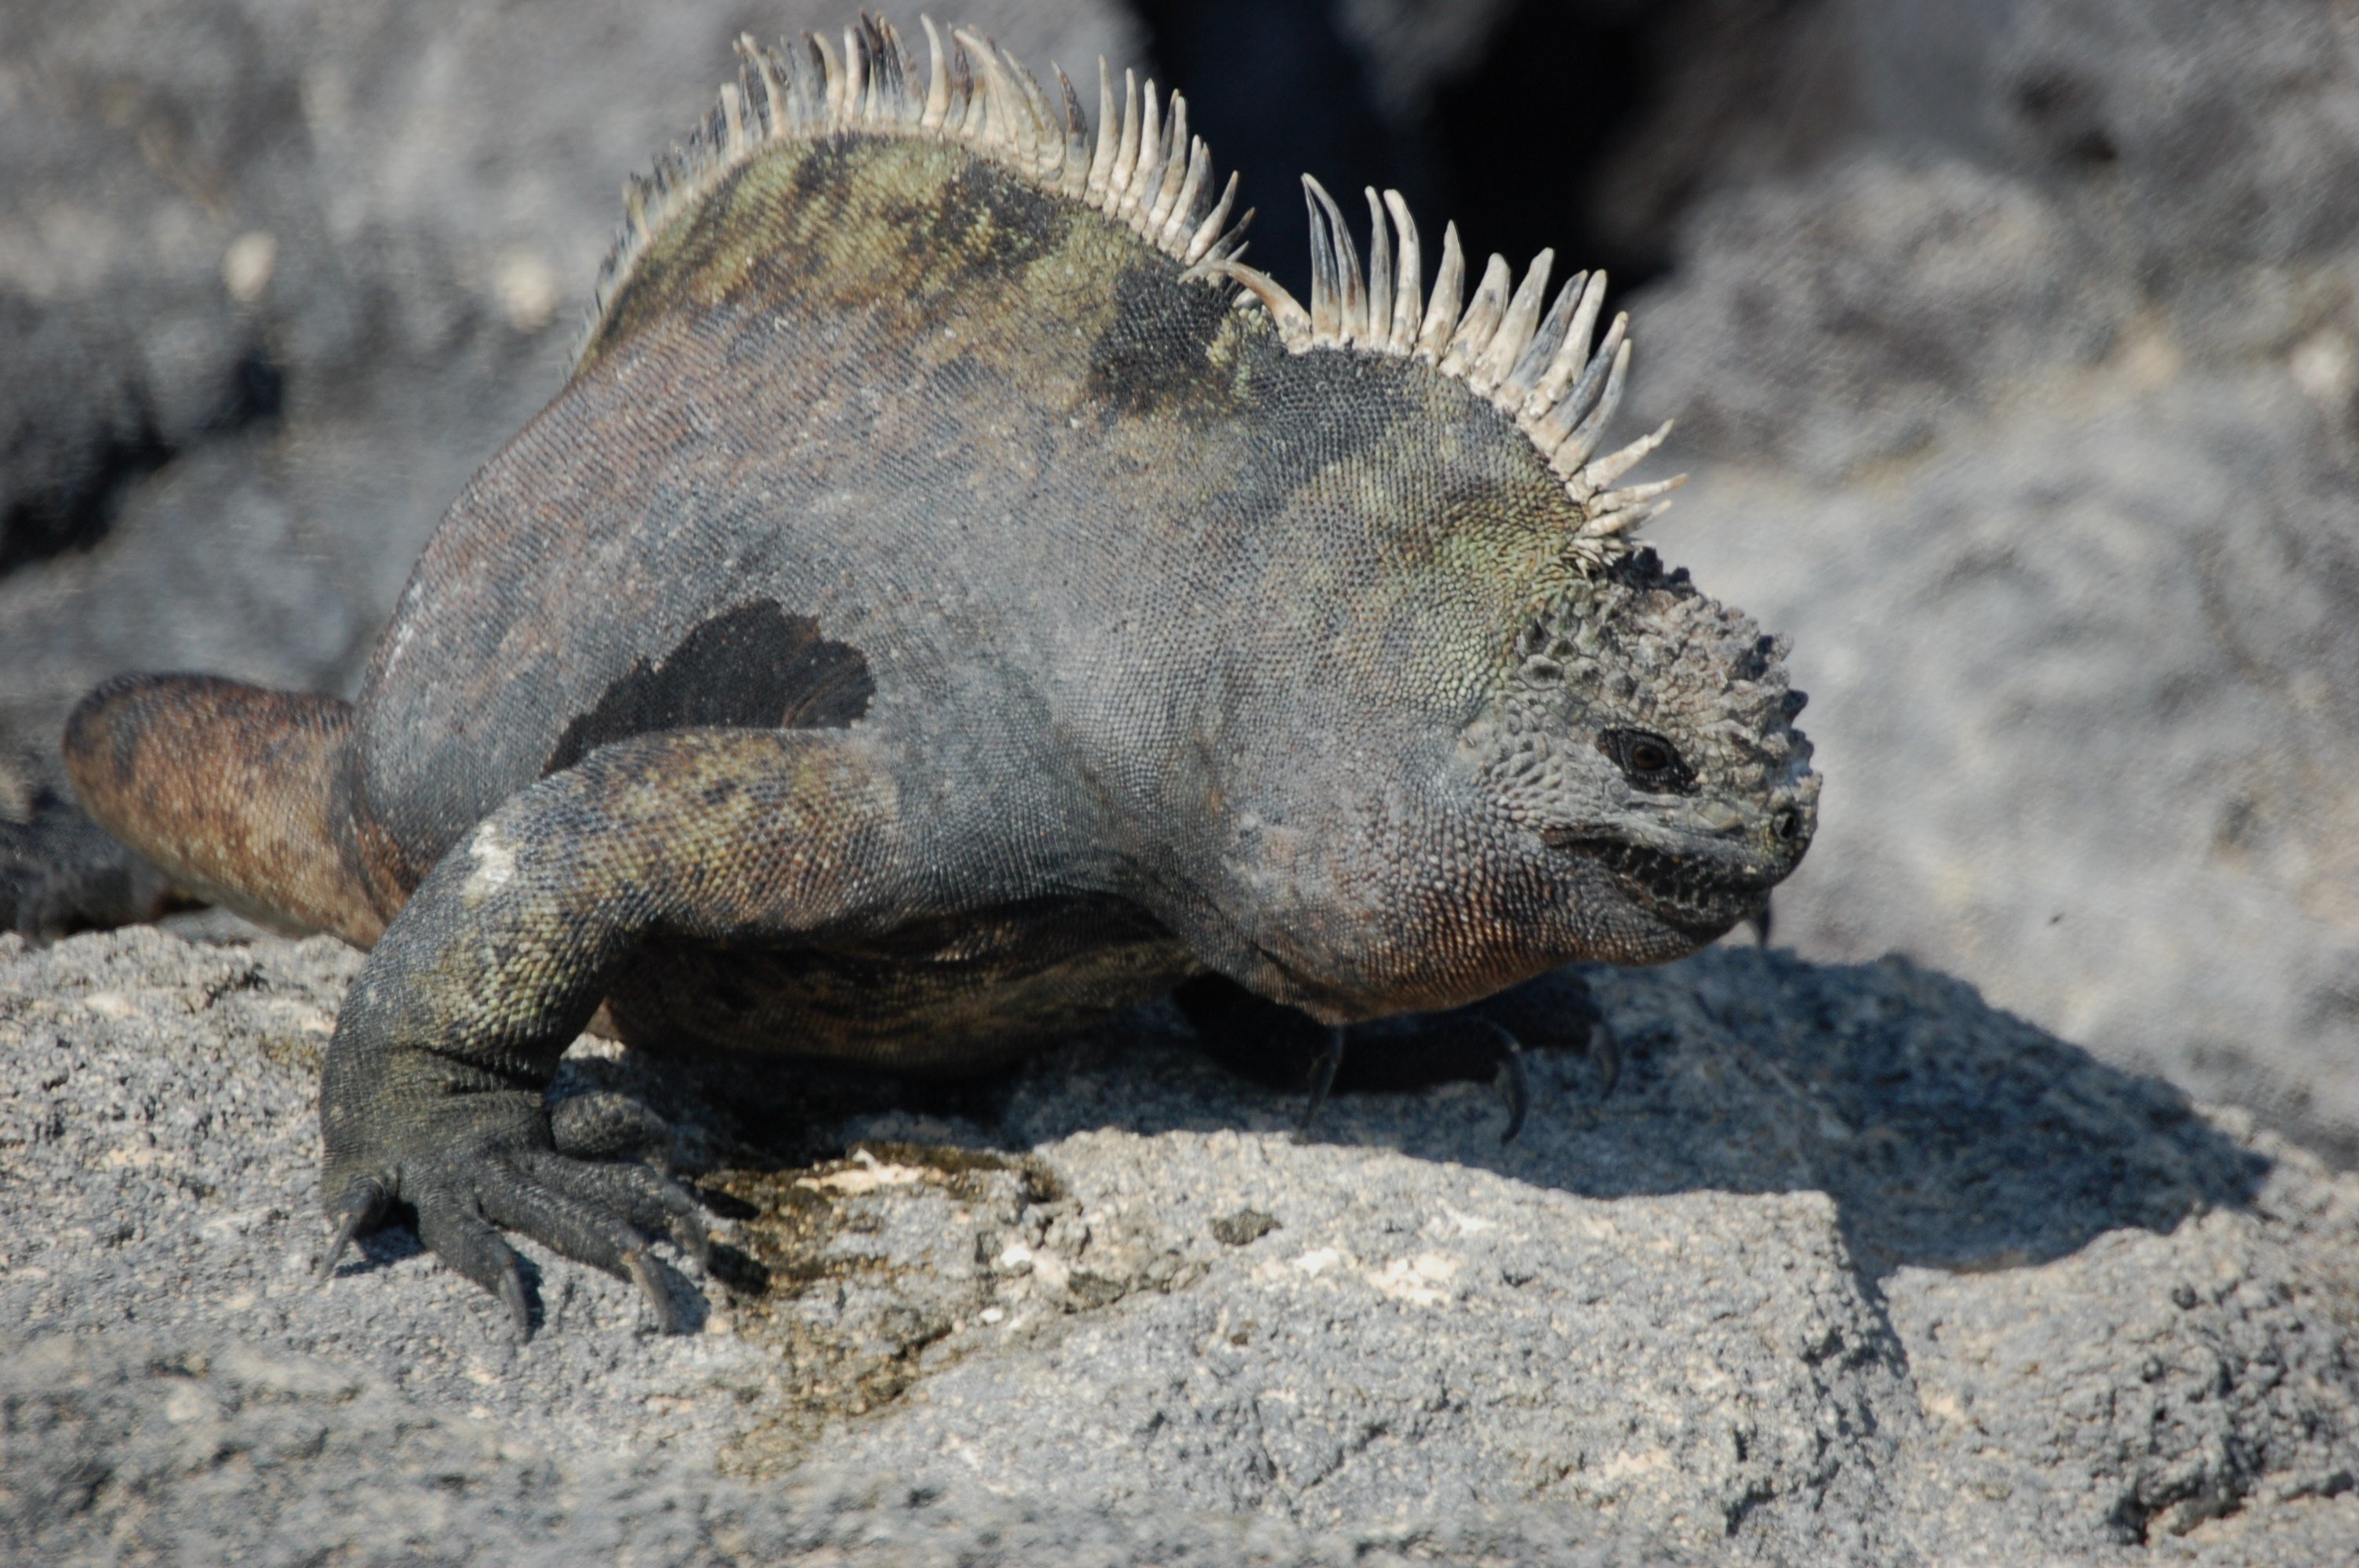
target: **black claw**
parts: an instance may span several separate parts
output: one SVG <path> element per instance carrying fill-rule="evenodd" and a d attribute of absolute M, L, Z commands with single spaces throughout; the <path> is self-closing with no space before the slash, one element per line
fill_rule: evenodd
<path fill-rule="evenodd" d="M 1756 933 L 1758 946 L 1765 947 L 1770 944 L 1772 925 L 1772 906 L 1768 897 L 1765 895 L 1762 904 L 1756 913 L 1746 917 L 1743 923 L 1750 926 Z"/>
<path fill-rule="evenodd" d="M 1599 1098 L 1603 1099 L 1612 1095 L 1622 1076 L 1624 1056 L 1620 1043 L 1610 1023 L 1601 1017 L 1592 1026 L 1588 1049 L 1598 1068 L 1600 1076 Z"/>
<path fill-rule="evenodd" d="M 644 1250 L 636 1250 L 627 1255 L 625 1260 L 627 1271 L 645 1296 L 656 1321 L 658 1332 L 668 1335 L 678 1332 L 678 1320 L 669 1292 L 653 1258 Z"/>
<path fill-rule="evenodd" d="M 361 1178 L 347 1187 L 342 1203 L 342 1220 L 315 1274 L 315 1283 L 323 1286 L 328 1283 L 338 1262 L 358 1236 L 375 1228 L 381 1221 L 390 1200 L 385 1186 L 371 1178 Z"/>
<path fill-rule="evenodd" d="M 1529 1082 L 1520 1042 L 1505 1026 L 1487 1017 L 1480 1019 L 1498 1036 L 1503 1049 L 1500 1068 L 1501 1081 L 1506 1102 L 1509 1121 L 1499 1141 L 1503 1145 L 1514 1141 L 1525 1125 L 1530 1098 Z"/>
<path fill-rule="evenodd" d="M 530 1320 L 528 1302 L 519 1267 L 512 1254 L 500 1273 L 498 1280 L 498 1293 L 507 1311 L 518 1345 L 530 1340 Z"/>
<path fill-rule="evenodd" d="M 1313 1063 L 1309 1103 L 1299 1129 L 1301 1135 L 1309 1136 L 1332 1090 L 1343 1060 L 1346 1039 L 1346 1029 L 1339 1024 L 1332 1029 L 1328 1046 Z"/>

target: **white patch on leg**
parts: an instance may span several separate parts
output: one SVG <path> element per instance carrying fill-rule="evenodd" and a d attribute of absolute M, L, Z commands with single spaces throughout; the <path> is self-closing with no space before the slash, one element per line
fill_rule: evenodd
<path fill-rule="evenodd" d="M 486 820 L 473 836 L 468 848 L 473 868 L 461 891 L 463 901 L 471 906 L 496 893 L 515 878 L 516 860 L 514 851 L 505 843 L 494 824 Z"/>

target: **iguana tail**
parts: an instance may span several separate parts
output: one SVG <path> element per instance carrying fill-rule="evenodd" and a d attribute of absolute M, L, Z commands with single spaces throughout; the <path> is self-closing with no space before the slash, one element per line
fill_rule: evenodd
<path fill-rule="evenodd" d="M 82 806 L 109 833 L 154 861 L 185 890 L 276 928 L 329 932 L 364 947 L 374 943 L 386 923 L 339 842 L 350 819 L 343 777 L 352 708 L 333 697 L 277 692 L 206 676 L 168 675 L 124 676 L 99 687 L 79 704 L 68 721 L 63 749 L 68 770 Z"/>

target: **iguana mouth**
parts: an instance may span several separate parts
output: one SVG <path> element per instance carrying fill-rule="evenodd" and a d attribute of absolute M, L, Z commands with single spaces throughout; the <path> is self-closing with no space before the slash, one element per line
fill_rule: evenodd
<path fill-rule="evenodd" d="M 1582 839 L 1561 844 L 1608 869 L 1624 896 L 1669 925 L 1710 939 L 1765 907 L 1772 889 L 1792 871 L 1792 861 L 1677 855 L 1619 840 Z"/>

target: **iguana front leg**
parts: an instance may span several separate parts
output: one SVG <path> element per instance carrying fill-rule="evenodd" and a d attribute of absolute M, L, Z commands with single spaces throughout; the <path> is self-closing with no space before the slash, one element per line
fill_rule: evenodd
<path fill-rule="evenodd" d="M 522 1232 L 571 1257 L 636 1281 L 669 1327 L 669 1291 L 641 1232 L 664 1229 L 701 1246 L 696 1206 L 679 1187 L 643 1166 L 570 1159 L 554 1149 L 544 1095 L 561 1053 L 585 1024 L 636 946 L 651 936 L 718 941 L 781 938 L 887 922 L 905 910 L 914 883 L 891 774 L 874 737 L 838 730 L 706 730 L 672 731 L 614 743 L 513 796 L 444 856 L 387 929 L 350 991 L 330 1045 L 321 1090 L 324 1203 L 342 1228 L 321 1271 L 397 1201 L 414 1208 L 422 1241 L 446 1262 L 503 1298 L 522 1335 L 529 1323 L 518 1263 L 498 1227 Z"/>

